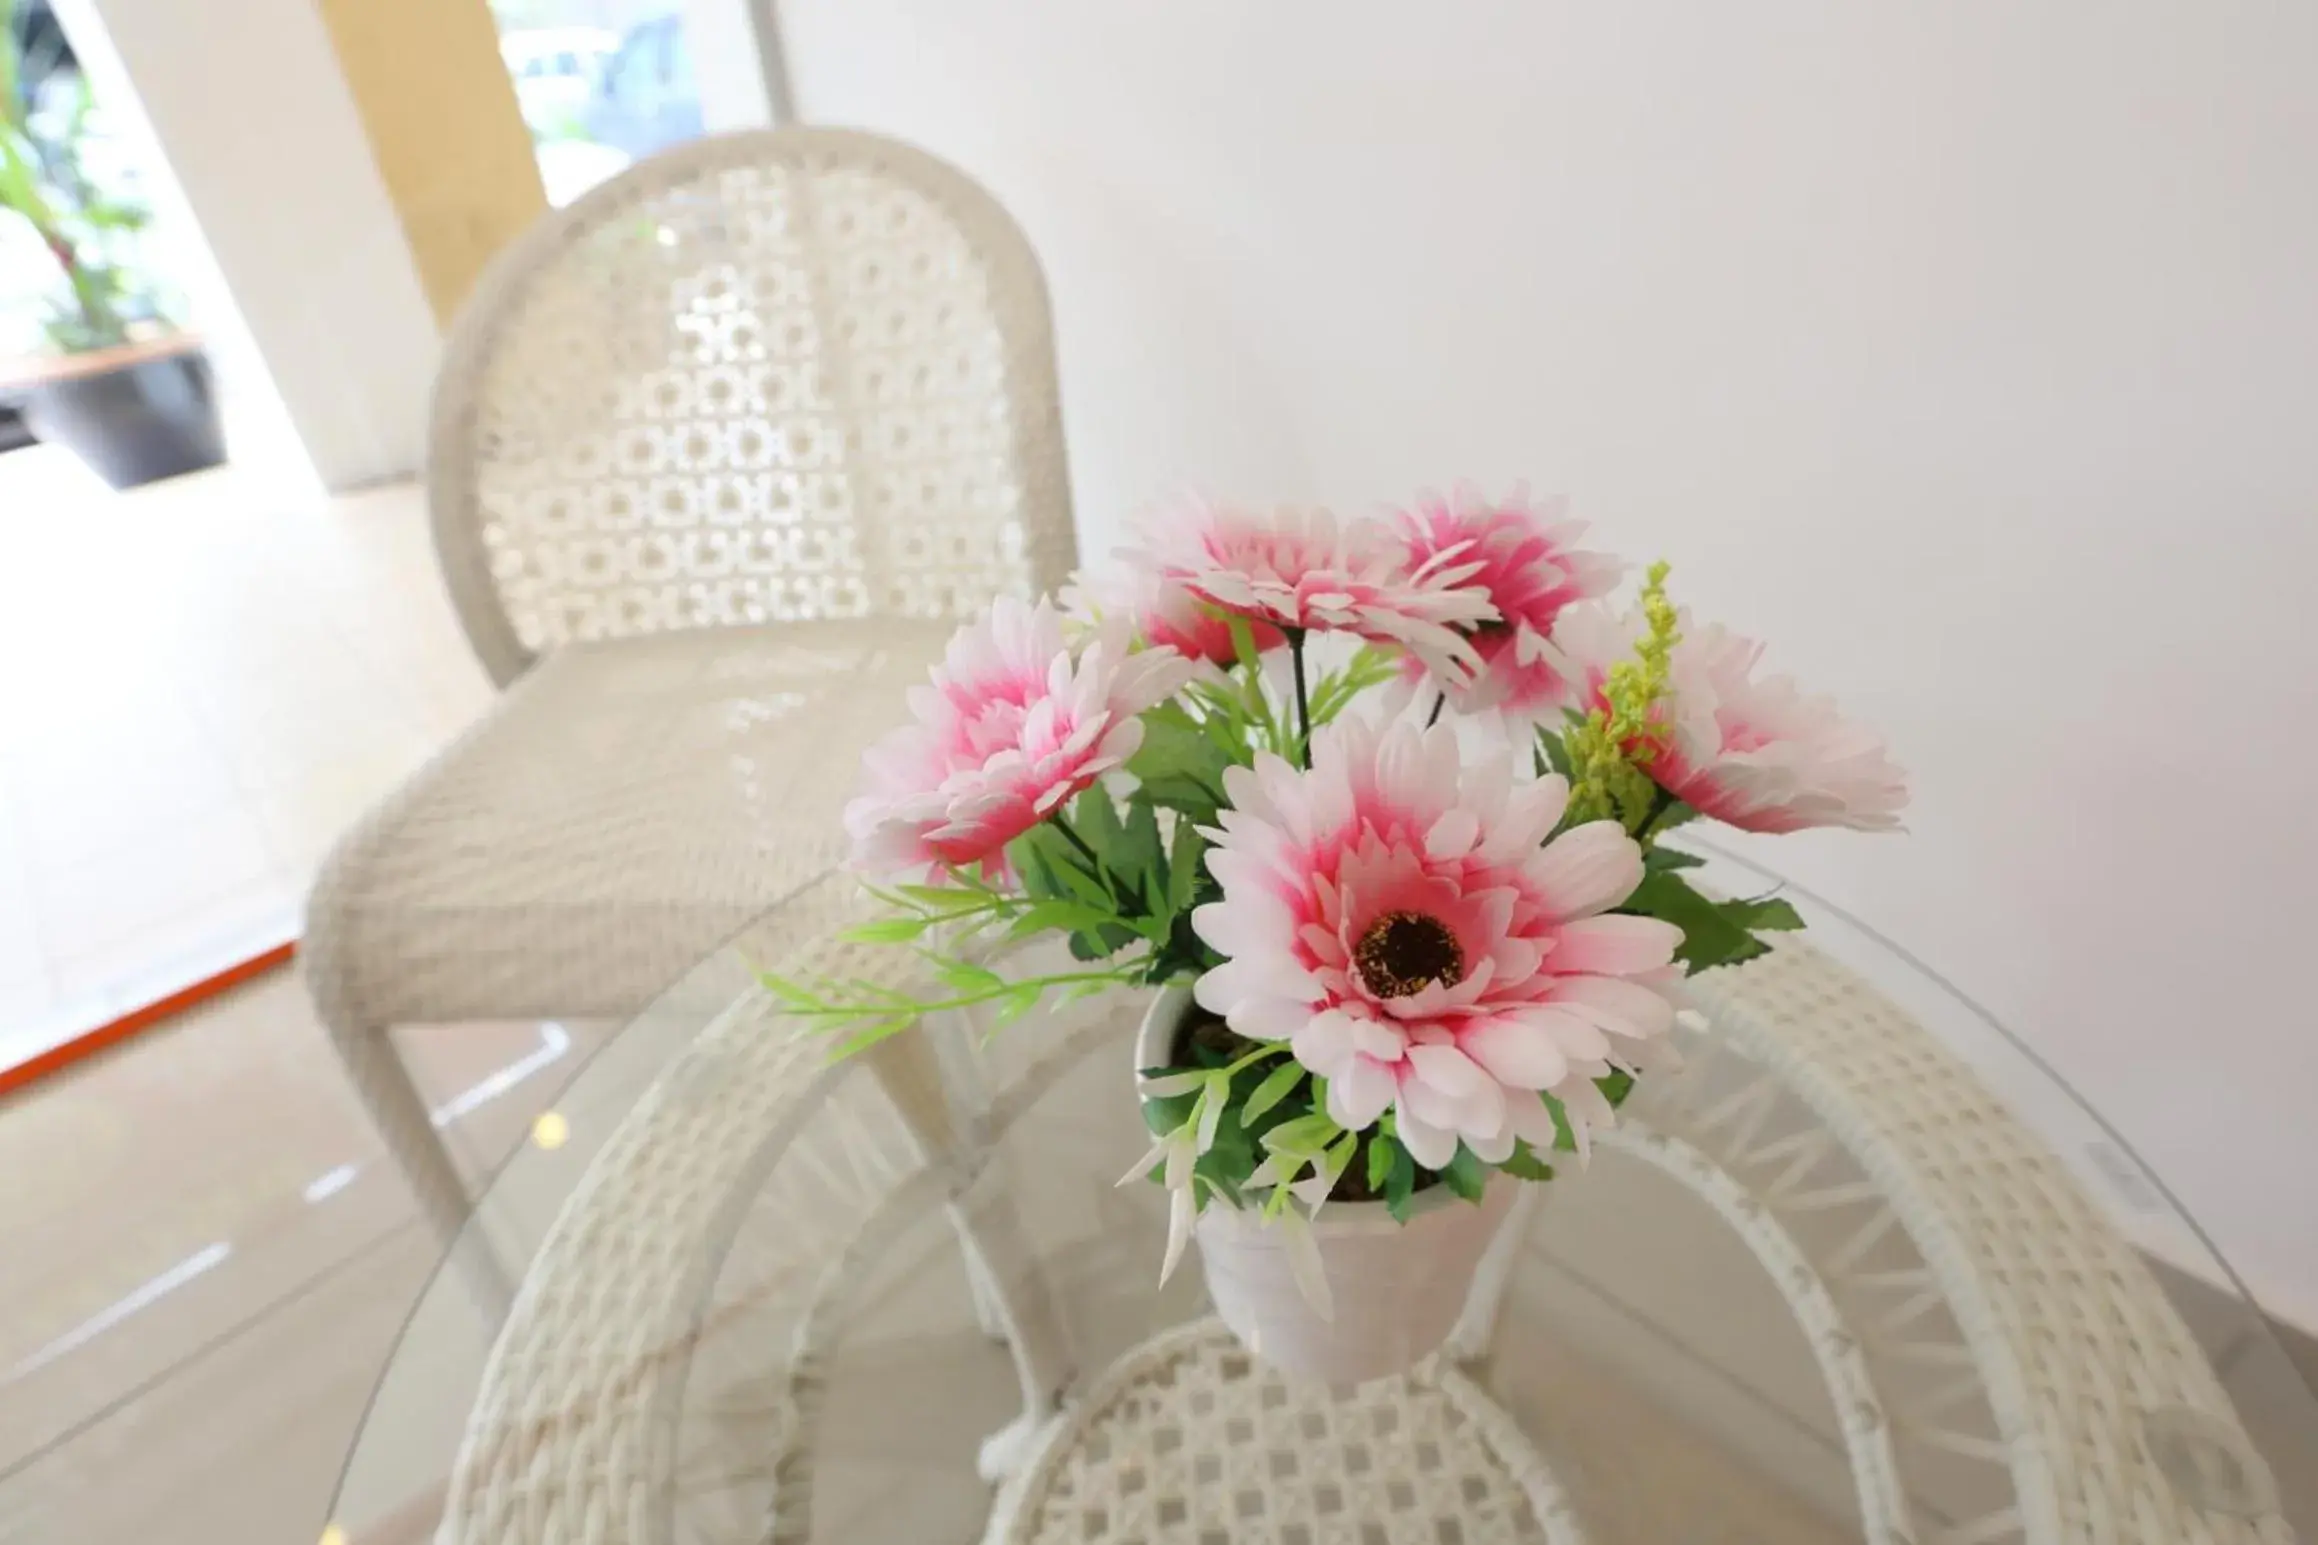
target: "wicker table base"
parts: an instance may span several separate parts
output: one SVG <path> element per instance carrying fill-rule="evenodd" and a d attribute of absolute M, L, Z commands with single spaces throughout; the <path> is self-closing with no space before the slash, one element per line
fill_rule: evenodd
<path fill-rule="evenodd" d="M 1537 1541 L 1576 1545 L 1584 1539 L 1567 1499 L 1517 1425 L 1466 1376 L 1432 1359 L 1407 1375 L 1340 1391 L 1288 1380 L 1247 1354 L 1220 1321 L 1208 1318 L 1156 1335 L 1113 1363 L 1054 1424 L 997 1498 L 986 1545 L 1077 1545 L 1101 1539 L 1179 1545 L 1315 1545 L 1340 1538 L 1370 1545 L 1477 1545 Z"/>
<path fill-rule="evenodd" d="M 1056 1542 L 1102 1545 L 1460 1545 L 1481 1539 L 1643 1545 L 1678 1539 L 1892 1545 L 2283 1545 L 2294 1537 L 2224 1386 L 2263 1372 L 2257 1320 L 2193 1330 L 2090 1198 L 1966 1067 L 1895 1005 L 1801 945 L 1705 984 L 1681 1037 L 1687 1068 L 1641 1091 L 1587 1173 L 1556 1181 L 1511 1218 L 1444 1359 L 1346 1393 L 1289 1385 L 1249 1359 L 1200 1306 L 1196 1273 L 1156 1287 L 1165 1198 L 1109 1184 L 1145 1143 L 1124 1084 L 1137 1002 L 1091 1001 L 984 1036 L 946 1025 L 879 1058 L 832 1066 L 752 985 L 744 964 L 808 946 L 768 931 L 740 942 L 668 999 L 679 1031 L 699 1004 L 722 1004 L 663 1062 L 637 1056 L 651 1084 L 571 1187 L 475 1380 L 439 1539 L 481 1542 Z M 400 1454 L 391 1388 L 373 1419 L 378 1473 Z M 416 1383 L 449 1338 L 414 1330 L 400 1358 Z M 373 1448 L 364 1446 L 340 1508 L 357 1525 Z"/>

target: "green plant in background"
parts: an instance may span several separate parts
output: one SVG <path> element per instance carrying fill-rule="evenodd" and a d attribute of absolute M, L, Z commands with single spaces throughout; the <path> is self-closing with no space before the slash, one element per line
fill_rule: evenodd
<path fill-rule="evenodd" d="M 36 110 L 14 16 L 14 0 L 0 0 L 0 209 L 25 222 L 58 265 L 63 283 L 43 327 L 50 342 L 59 352 L 74 353 L 127 343 L 139 324 L 157 319 L 160 312 L 151 289 L 135 272 L 135 246 L 150 217 L 144 207 L 104 192 L 87 172 L 85 151 L 91 140 L 93 98 L 84 77 L 71 75 L 72 98 L 61 112 Z"/>

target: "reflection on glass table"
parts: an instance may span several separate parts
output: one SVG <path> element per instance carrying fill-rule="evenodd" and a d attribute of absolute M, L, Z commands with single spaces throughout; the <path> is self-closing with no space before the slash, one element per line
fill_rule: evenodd
<path fill-rule="evenodd" d="M 1147 1145 L 1130 1086 L 1136 995 L 1093 1000 L 984 1038 L 953 1022 L 835 1065 L 755 989 L 751 965 L 814 961 L 856 906 L 851 880 L 833 875 L 706 960 L 603 1048 L 556 1112 L 559 1142 L 510 1162 L 410 1320 L 350 1459 L 335 1518 L 354 1540 L 388 1526 L 456 1541 L 1682 1541 L 2286 1541 L 2318 1467 L 2318 1404 L 2221 1261 L 2146 1175 L 2129 1236 L 2072 1166 L 2097 1144 L 2094 1178 L 2134 1161 L 2031 1055 L 1888 944 L 1802 896 L 1813 941 L 1699 984 L 1683 1070 L 1647 1079 L 1592 1162 L 1536 1189 L 1505 1227 L 1503 1295 L 1473 1301 L 1445 1351 L 1404 1376 L 1340 1390 L 1281 1379 L 1211 1319 L 1196 1268 L 1157 1286 L 1166 1201 L 1157 1186 L 1112 1184 Z M 1727 888 L 1760 889 L 1761 877 L 1720 861 L 1709 872 Z"/>

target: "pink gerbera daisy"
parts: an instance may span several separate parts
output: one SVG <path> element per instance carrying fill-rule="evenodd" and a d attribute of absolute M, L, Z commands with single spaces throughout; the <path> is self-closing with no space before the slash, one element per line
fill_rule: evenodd
<path fill-rule="evenodd" d="M 1090 627 L 1124 624 L 1145 644 L 1174 650 L 1187 658 L 1229 669 L 1238 657 L 1230 625 L 1219 610 L 1202 602 L 1191 590 L 1142 566 L 1115 562 L 1077 575 L 1060 595 L 1068 620 Z M 1251 624 L 1252 640 L 1259 653 L 1281 646 L 1285 641 L 1277 628 L 1261 621 Z"/>
<path fill-rule="evenodd" d="M 1145 523 L 1139 544 L 1121 554 L 1214 606 L 1288 631 L 1335 630 L 1402 646 L 1443 679 L 1463 680 L 1480 662 L 1465 633 L 1497 616 L 1486 595 L 1468 582 L 1476 566 L 1451 555 L 1416 568 L 1407 563 L 1403 545 L 1381 521 L 1344 521 L 1327 510 L 1286 507 L 1260 511 L 1191 500 Z"/>
<path fill-rule="evenodd" d="M 1412 569 L 1445 560 L 1478 567 L 1464 583 L 1485 591 L 1500 620 L 1483 625 L 1472 641 L 1481 667 L 1469 683 L 1445 682 L 1450 704 L 1462 712 L 1496 710 L 1520 719 L 1545 719 L 1568 705 L 1572 695 L 1569 667 L 1550 637 L 1559 614 L 1574 602 L 1606 594 L 1617 585 L 1623 566 L 1615 557 L 1578 547 L 1586 523 L 1565 517 L 1559 501 L 1534 506 L 1520 485 L 1502 502 L 1492 502 L 1471 484 L 1461 484 L 1447 500 L 1429 492 L 1398 516 Z"/>
<path fill-rule="evenodd" d="M 1611 1116 L 1591 1080 L 1643 1060 L 1645 1042 L 1669 1028 L 1673 1006 L 1658 990 L 1682 935 L 1671 923 L 1609 913 L 1642 879 L 1642 851 L 1614 821 L 1587 823 L 1547 841 L 1568 801 L 1563 779 L 1516 781 L 1506 757 L 1463 764 L 1453 727 L 1340 721 L 1319 736 L 1309 772 L 1269 755 L 1225 774 L 1229 803 L 1207 861 L 1223 896 L 1193 913 L 1197 934 L 1227 959 L 1197 982 L 1196 999 L 1249 1038 L 1290 1041 L 1296 1060 L 1327 1080 L 1327 1113 L 1345 1129 L 1366 1130 L 1391 1108 L 1400 1140 L 1419 1164 L 1438 1170 L 1453 1160 L 1460 1139 L 1484 1162 L 1503 1162 L 1517 1138 L 1550 1147 L 1555 1131 L 1539 1090 L 1555 1093 L 1579 1127 Z"/>
<path fill-rule="evenodd" d="M 1196 667 L 1170 649 L 1127 651 L 1117 633 L 1096 637 L 1075 658 L 1064 640 L 1061 617 L 1050 603 L 1001 598 L 986 617 L 957 631 L 927 686 L 912 689 L 908 700 L 916 721 L 889 734 L 865 754 L 865 791 L 843 813 L 857 869 L 880 876 L 928 876 L 948 867 L 1001 869 L 1005 845 L 1132 756 L 1143 739 L 1139 715 L 1181 687 Z"/>
<path fill-rule="evenodd" d="M 1891 761 L 1883 738 L 1845 720 L 1830 697 L 1804 695 L 1791 677 L 1754 675 L 1764 646 L 1717 625 L 1697 626 L 1685 610 L 1669 665 L 1669 687 L 1659 712 L 1665 740 L 1647 770 L 1656 782 L 1702 813 L 1742 829 L 1775 834 L 1828 825 L 1864 830 L 1895 830 L 1908 797 L 1906 772 Z M 1629 656 L 1645 625 L 1639 611 L 1618 615 L 1599 605 L 1584 605 L 1565 612 L 1555 638 L 1584 682 L 1579 707 L 1597 707 L 1610 664 Z"/>

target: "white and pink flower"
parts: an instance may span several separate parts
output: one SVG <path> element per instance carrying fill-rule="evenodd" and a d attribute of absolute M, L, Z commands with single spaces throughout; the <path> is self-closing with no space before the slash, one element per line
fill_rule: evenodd
<path fill-rule="evenodd" d="M 1547 841 L 1567 805 L 1564 780 L 1516 781 L 1509 757 L 1463 763 L 1453 728 L 1341 721 L 1317 737 L 1313 768 L 1301 772 L 1269 754 L 1225 774 L 1229 801 L 1207 861 L 1223 896 L 1193 912 L 1197 934 L 1227 959 L 1197 982 L 1196 999 L 1248 1038 L 1289 1041 L 1297 1061 L 1327 1080 L 1327 1113 L 1346 1129 L 1366 1130 L 1392 1109 L 1399 1137 L 1417 1163 L 1436 1170 L 1451 1162 L 1460 1139 L 1485 1163 L 1507 1159 L 1517 1138 L 1548 1148 L 1556 1135 L 1540 1090 L 1562 1099 L 1574 1126 L 1605 1123 L 1611 1112 L 1591 1080 L 1645 1060 L 1648 1043 L 1670 1027 L 1674 1007 L 1660 991 L 1682 932 L 1658 919 L 1608 914 L 1643 878 L 1642 851 L 1614 821 L 1588 823 Z"/>
<path fill-rule="evenodd" d="M 1444 680 L 1464 681 L 1481 662 L 1466 634 L 1498 617 L 1486 594 L 1469 582 L 1478 565 L 1452 555 L 1413 567 L 1392 528 L 1378 521 L 1345 521 L 1326 510 L 1289 507 L 1257 511 L 1191 499 L 1143 521 L 1137 545 L 1123 550 L 1120 556 L 1216 607 L 1289 631 L 1334 630 L 1401 646 Z"/>
<path fill-rule="evenodd" d="M 1068 620 L 1090 630 L 1125 625 L 1146 645 L 1174 650 L 1190 659 L 1228 669 L 1236 663 L 1237 654 L 1230 624 L 1216 608 L 1206 604 L 1184 585 L 1164 578 L 1147 567 L 1114 562 L 1076 575 L 1059 595 Z M 1282 646 L 1286 640 L 1272 625 L 1259 621 L 1251 623 L 1252 642 L 1260 653 Z"/>
<path fill-rule="evenodd" d="M 1397 518 L 1412 570 L 1438 563 L 1478 566 L 1463 583 L 1486 593 L 1500 620 L 1483 625 L 1472 641 L 1481 666 L 1470 682 L 1444 681 L 1450 706 L 1465 713 L 1492 711 L 1532 722 L 1549 718 L 1571 704 L 1575 692 L 1570 667 L 1551 637 L 1558 617 L 1572 603 L 1608 594 L 1618 583 L 1624 565 L 1616 558 L 1578 546 L 1586 523 L 1566 517 L 1558 500 L 1537 506 L 1520 485 L 1503 501 L 1492 501 L 1470 484 L 1460 484 L 1448 499 L 1427 492 Z"/>
<path fill-rule="evenodd" d="M 960 628 L 927 685 L 912 689 L 908 701 L 916 722 L 891 733 L 865 753 L 865 791 L 844 810 L 856 869 L 882 877 L 930 877 L 949 867 L 1004 873 L 1004 846 L 1136 753 L 1144 732 L 1138 715 L 1180 689 L 1196 666 L 1168 648 L 1128 652 L 1118 631 L 1098 635 L 1073 657 L 1054 605 L 1001 598 L 984 619 Z"/>
<path fill-rule="evenodd" d="M 1908 797 L 1906 773 L 1890 759 L 1884 739 L 1845 720 L 1830 697 L 1804 695 L 1790 676 L 1754 674 L 1764 646 L 1717 625 L 1698 625 L 1684 611 L 1670 664 L 1668 693 L 1661 705 L 1665 742 L 1648 770 L 1660 785 L 1704 814 L 1741 829 L 1769 833 L 1835 826 L 1872 831 L 1897 829 Z M 1641 615 L 1589 604 L 1565 611 L 1554 638 L 1585 682 L 1579 708 L 1597 706 L 1610 664 L 1629 657 L 1645 626 Z"/>

